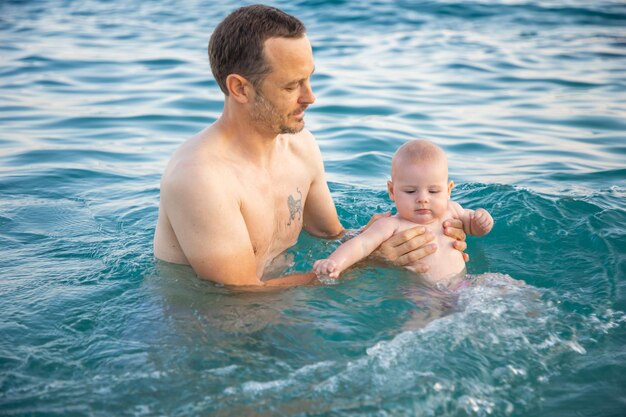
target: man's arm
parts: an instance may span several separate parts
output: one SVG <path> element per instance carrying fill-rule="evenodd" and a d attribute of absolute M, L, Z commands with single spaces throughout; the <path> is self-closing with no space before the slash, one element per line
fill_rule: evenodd
<path fill-rule="evenodd" d="M 289 276 L 264 282 L 257 275 L 256 260 L 248 230 L 241 212 L 238 197 L 220 184 L 221 175 L 209 174 L 204 170 L 191 169 L 183 174 L 174 175 L 161 185 L 161 202 L 175 233 L 184 254 L 198 276 L 221 284 L 237 286 L 263 286 L 300 285 L 308 283 L 314 278 L 314 274 L 308 274 Z"/>
<path fill-rule="evenodd" d="M 321 153 L 319 147 L 309 132 L 308 142 L 306 146 L 307 151 L 306 160 L 312 172 L 312 180 L 308 195 L 304 204 L 303 219 L 303 229 L 314 236 L 328 239 L 336 238 L 342 235 L 345 230 L 339 221 L 335 205 L 332 199 L 326 179 Z"/>

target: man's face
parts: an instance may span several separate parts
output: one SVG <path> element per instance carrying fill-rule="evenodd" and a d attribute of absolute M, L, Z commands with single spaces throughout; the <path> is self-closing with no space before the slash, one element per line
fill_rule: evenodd
<path fill-rule="evenodd" d="M 310 78 L 314 70 L 314 66 L 311 46 L 308 37 L 304 37 L 295 39 L 281 38 L 273 38 L 266 40 L 264 48 L 264 56 L 271 69 L 270 73 L 263 79 L 260 86 L 255 90 L 256 94 L 252 103 L 251 114 L 252 119 L 265 129 L 271 130 L 274 134 L 295 133 L 300 132 L 304 127 L 304 110 L 315 101 L 310 84 Z"/>
<path fill-rule="evenodd" d="M 420 224 L 429 224 L 436 220 L 441 220 L 447 210 L 452 184 L 448 179 L 447 166 L 445 162 L 405 163 L 400 162 L 394 170 L 393 181 L 388 183 L 390 197 L 395 203 L 399 216 L 405 219 Z"/>

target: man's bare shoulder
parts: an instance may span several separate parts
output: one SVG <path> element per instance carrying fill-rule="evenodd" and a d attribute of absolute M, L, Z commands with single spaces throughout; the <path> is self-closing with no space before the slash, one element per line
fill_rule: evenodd
<path fill-rule="evenodd" d="M 182 144 L 172 156 L 165 171 L 161 181 L 162 192 L 168 190 L 181 188 L 188 192 L 207 190 L 207 187 L 217 190 L 232 190 L 235 179 L 231 174 L 232 168 L 219 153 L 209 132 L 205 130 L 192 137 Z"/>

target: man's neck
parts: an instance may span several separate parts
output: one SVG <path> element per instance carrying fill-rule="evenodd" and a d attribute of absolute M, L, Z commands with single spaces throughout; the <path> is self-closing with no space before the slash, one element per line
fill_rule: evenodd
<path fill-rule="evenodd" d="M 216 129 L 222 132 L 222 136 L 231 150 L 252 163 L 261 167 L 267 167 L 274 153 L 279 136 L 270 131 L 264 131 L 251 121 L 248 115 L 241 112 L 237 112 L 230 109 L 225 105 L 223 113 L 214 125 Z"/>

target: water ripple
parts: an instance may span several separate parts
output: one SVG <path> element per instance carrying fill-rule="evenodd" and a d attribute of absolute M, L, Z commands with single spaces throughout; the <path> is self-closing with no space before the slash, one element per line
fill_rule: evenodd
<path fill-rule="evenodd" d="M 212 27 L 240 2 L 117 1 L 0 1 L 0 124 L 0 291 L 3 315 L 0 324 L 0 408 L 4 414 L 151 415 L 412 415 L 417 412 L 427 415 L 619 415 L 623 404 L 626 291 L 624 264 L 626 174 L 623 143 L 626 79 L 624 74 L 626 9 L 621 1 L 546 0 L 538 1 L 374 1 L 360 4 L 340 0 L 278 1 L 276 5 L 303 18 L 314 47 L 316 72 L 311 81 L 318 100 L 307 112 L 307 125 L 318 139 L 341 221 L 346 227 L 361 228 L 374 214 L 394 209 L 385 189 L 394 150 L 408 139 L 427 138 L 439 143 L 449 156 L 454 199 L 471 208 L 486 207 L 496 220 L 493 232 L 483 239 L 468 238 L 472 286 L 459 294 L 426 297 L 413 278 L 399 270 L 363 265 L 338 284 L 259 294 L 241 294 L 197 279 L 189 267 L 154 262 L 151 245 L 158 209 L 159 178 L 170 154 L 185 139 L 218 118 L 224 99 L 210 73 L 205 47 Z M 313 261 L 339 244 L 302 235 L 286 271 L 310 270 Z"/>

